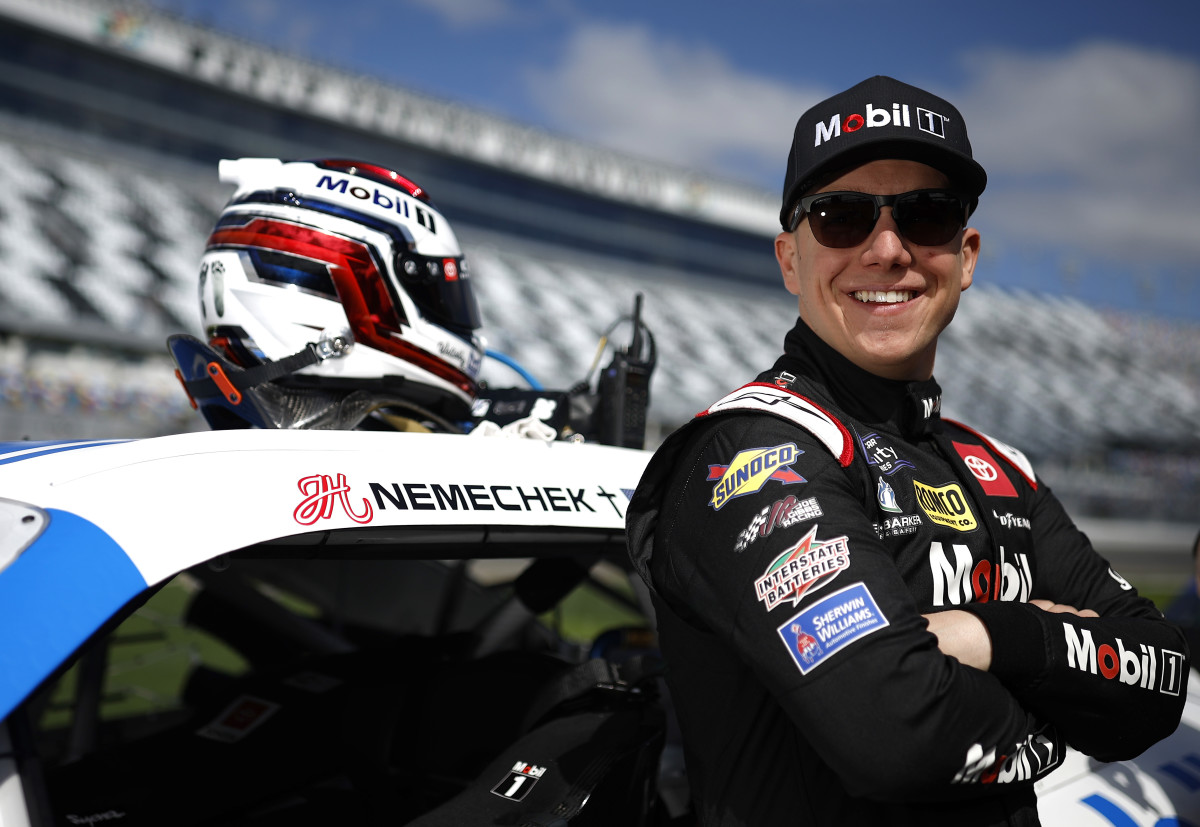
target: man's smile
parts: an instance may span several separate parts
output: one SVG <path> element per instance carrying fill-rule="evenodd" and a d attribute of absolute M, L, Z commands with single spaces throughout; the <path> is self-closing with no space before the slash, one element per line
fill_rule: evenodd
<path fill-rule="evenodd" d="M 908 290 L 892 290 L 888 291 L 870 290 L 860 290 L 852 293 L 853 297 L 860 302 L 869 303 L 875 303 L 892 304 L 905 302 L 915 298 L 917 292 Z"/>

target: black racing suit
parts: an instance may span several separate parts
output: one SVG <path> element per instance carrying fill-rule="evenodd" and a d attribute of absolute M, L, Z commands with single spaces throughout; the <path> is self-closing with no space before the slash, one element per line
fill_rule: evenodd
<path fill-rule="evenodd" d="M 1018 451 L 940 417 L 940 390 L 935 382 L 885 381 L 856 367 L 798 321 L 773 369 L 729 396 L 668 438 L 648 465 L 628 512 L 629 543 L 634 564 L 651 589 L 672 698 L 679 718 L 695 805 L 703 825 L 985 825 L 1038 823 L 1033 782 L 1061 764 L 1065 743 L 1103 761 L 1131 758 L 1175 730 L 1185 701 L 1188 655 L 1183 635 L 1102 560 Z M 957 608 L 976 613 L 994 641 L 991 670 L 984 673 L 943 655 L 921 614 Z M 1099 612 L 1100 618 L 1045 612 L 1027 602 L 1039 598 Z"/>

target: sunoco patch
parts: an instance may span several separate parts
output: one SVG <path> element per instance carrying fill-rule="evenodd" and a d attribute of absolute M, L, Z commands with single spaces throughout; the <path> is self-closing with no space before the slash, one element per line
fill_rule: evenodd
<path fill-rule="evenodd" d="M 756 448 L 739 451 L 729 465 L 709 465 L 708 481 L 717 481 L 713 489 L 709 505 L 718 511 L 731 499 L 756 493 L 771 479 L 784 483 L 802 483 L 806 480 L 789 467 L 803 453 L 793 442 L 772 447 Z"/>
<path fill-rule="evenodd" d="M 879 609 L 866 585 L 859 583 L 843 589 L 810 606 L 784 623 L 777 631 L 802 674 L 806 674 L 831 656 L 855 641 L 889 625 L 888 621 Z"/>

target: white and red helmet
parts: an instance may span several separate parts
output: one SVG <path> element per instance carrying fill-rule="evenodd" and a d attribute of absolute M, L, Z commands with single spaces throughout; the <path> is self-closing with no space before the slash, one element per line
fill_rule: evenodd
<path fill-rule="evenodd" d="M 209 238 L 200 271 L 200 317 L 210 345 L 244 369 L 280 363 L 307 350 L 320 350 L 326 358 L 299 361 L 306 365 L 273 381 L 302 388 L 398 390 L 446 415 L 466 415 L 478 391 L 477 379 L 484 355 L 479 313 L 469 271 L 453 230 L 422 188 L 395 172 L 375 165 L 348 160 L 283 161 L 275 159 L 248 158 L 220 163 L 220 180 L 237 185 Z"/>

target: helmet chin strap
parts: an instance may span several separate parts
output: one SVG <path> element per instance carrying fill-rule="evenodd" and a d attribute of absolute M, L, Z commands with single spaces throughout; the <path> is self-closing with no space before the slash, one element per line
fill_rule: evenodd
<path fill-rule="evenodd" d="M 223 395 L 231 405 L 239 405 L 247 390 L 283 377 L 332 358 L 340 358 L 348 354 L 353 346 L 353 340 L 346 330 L 330 336 L 323 330 L 318 342 L 310 342 L 301 351 L 286 357 L 249 368 L 242 368 L 230 362 L 214 351 L 214 359 L 206 365 L 206 376 L 190 380 L 182 380 L 186 391 L 192 399 Z"/>

